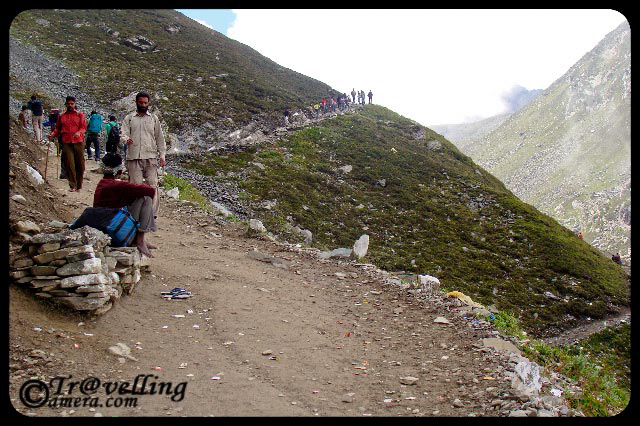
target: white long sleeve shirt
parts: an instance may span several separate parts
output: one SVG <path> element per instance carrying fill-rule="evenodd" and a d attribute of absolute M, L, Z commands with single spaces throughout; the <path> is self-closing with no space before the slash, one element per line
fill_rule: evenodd
<path fill-rule="evenodd" d="M 125 144 L 130 137 L 134 143 L 127 147 L 127 160 L 142 159 L 148 159 L 160 157 L 164 157 L 166 152 L 166 144 L 158 117 L 148 111 L 144 115 L 140 115 L 136 112 L 129 113 L 124 119 L 121 128 L 121 142 Z"/>

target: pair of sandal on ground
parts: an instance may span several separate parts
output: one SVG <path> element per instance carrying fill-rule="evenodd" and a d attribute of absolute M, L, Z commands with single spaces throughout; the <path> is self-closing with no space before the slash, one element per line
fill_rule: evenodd
<path fill-rule="evenodd" d="M 183 288 L 175 288 L 170 291 L 167 291 L 161 292 L 162 297 L 166 299 L 187 299 L 192 296 L 191 295 L 192 293 L 187 291 Z"/>

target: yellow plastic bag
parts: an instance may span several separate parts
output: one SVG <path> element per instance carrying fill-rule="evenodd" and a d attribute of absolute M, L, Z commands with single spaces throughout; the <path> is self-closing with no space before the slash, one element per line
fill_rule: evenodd
<path fill-rule="evenodd" d="M 482 308 L 486 308 L 482 305 L 473 301 L 470 297 L 458 291 L 452 291 L 448 293 L 447 294 L 448 297 L 455 297 L 462 301 L 464 303 L 469 306 Z"/>

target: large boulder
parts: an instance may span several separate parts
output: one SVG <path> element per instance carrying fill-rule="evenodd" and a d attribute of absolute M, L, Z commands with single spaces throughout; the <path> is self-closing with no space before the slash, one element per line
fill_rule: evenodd
<path fill-rule="evenodd" d="M 266 233 L 267 231 L 263 224 L 260 220 L 256 219 L 250 219 L 249 224 L 249 232 L 252 233 L 256 233 L 260 234 L 262 233 Z"/>
<path fill-rule="evenodd" d="M 366 256 L 368 249 L 369 241 L 369 237 L 367 234 L 363 234 L 354 244 L 352 253 L 352 257 L 356 259 L 360 259 Z"/>
<path fill-rule="evenodd" d="M 525 359 L 519 362 L 514 368 L 515 374 L 512 380 L 512 387 L 521 394 L 528 396 L 537 395 L 541 389 L 542 385 L 541 374 L 541 370 L 540 366 Z"/>
<path fill-rule="evenodd" d="M 139 51 L 142 52 L 152 51 L 156 48 L 156 44 L 145 37 L 140 35 L 131 37 L 122 41 L 124 45 Z"/>
<path fill-rule="evenodd" d="M 39 226 L 33 222 L 28 220 L 26 221 L 18 221 L 15 225 L 15 230 L 19 232 L 28 233 L 26 234 L 32 233 L 36 234 L 41 232 L 41 230 Z"/>

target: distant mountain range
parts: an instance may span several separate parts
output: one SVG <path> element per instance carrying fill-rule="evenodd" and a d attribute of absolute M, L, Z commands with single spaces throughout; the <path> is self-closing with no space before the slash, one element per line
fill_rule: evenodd
<path fill-rule="evenodd" d="M 630 29 L 628 23 L 624 22 L 607 36 L 540 95 L 518 111 L 505 117 L 497 116 L 485 123 L 481 122 L 466 126 L 467 134 L 458 129 L 456 135 L 435 125 L 464 152 L 497 177 L 520 198 L 555 218 L 562 224 L 576 232 L 581 231 L 587 241 L 607 253 L 618 252 L 629 260 L 630 254 L 631 178 L 630 135 L 631 72 Z M 502 123 L 490 130 L 491 126 L 502 119 Z"/>
<path fill-rule="evenodd" d="M 459 148 L 463 150 L 470 143 L 479 140 L 487 134 L 498 127 L 514 113 L 518 111 L 542 93 L 543 89 L 528 90 L 522 86 L 516 85 L 508 92 L 502 96 L 506 111 L 503 113 L 469 123 L 453 124 L 432 125 L 431 128 L 445 137 Z"/>

